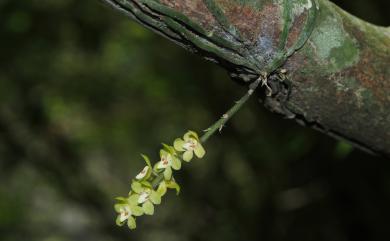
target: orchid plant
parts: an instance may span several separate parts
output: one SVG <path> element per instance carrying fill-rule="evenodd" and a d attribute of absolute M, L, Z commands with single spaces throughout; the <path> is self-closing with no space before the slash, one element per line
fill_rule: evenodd
<path fill-rule="evenodd" d="M 131 190 L 126 197 L 116 197 L 117 202 L 114 207 L 118 215 L 116 221 L 117 225 L 122 226 L 126 224 L 131 229 L 136 229 L 136 217 L 144 215 L 153 215 L 155 211 L 155 206 L 161 204 L 162 198 L 166 193 L 168 189 L 174 189 L 178 195 L 180 191 L 180 185 L 175 181 L 173 172 L 181 169 L 183 161 L 188 163 L 195 158 L 203 158 L 206 152 L 202 144 L 206 142 L 217 130 L 221 131 L 225 124 L 242 106 L 249 98 L 260 83 L 264 83 L 263 77 L 260 77 L 250 85 L 247 93 L 227 112 L 215 123 L 211 127 L 207 129 L 202 137 L 199 137 L 197 133 L 193 131 L 186 132 L 182 138 L 178 138 L 170 145 L 164 144 L 160 152 L 160 160 L 153 165 L 148 156 L 142 155 L 146 165 L 135 177 L 131 182 Z"/>

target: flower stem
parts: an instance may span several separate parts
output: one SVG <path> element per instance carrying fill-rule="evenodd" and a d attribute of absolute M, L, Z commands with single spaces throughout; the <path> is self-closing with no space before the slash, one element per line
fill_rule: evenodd
<path fill-rule="evenodd" d="M 205 143 L 217 130 L 221 131 L 224 126 L 233 116 L 237 111 L 241 109 L 241 108 L 247 101 L 254 92 L 255 90 L 258 86 L 262 79 L 262 77 L 260 77 L 249 86 L 249 90 L 248 91 L 240 100 L 236 102 L 236 104 L 231 108 L 216 122 L 207 129 L 206 128 L 206 132 L 200 139 L 201 143 Z"/>
<path fill-rule="evenodd" d="M 258 86 L 262 81 L 266 77 L 260 76 L 258 79 L 249 85 L 249 89 L 245 95 L 238 101 L 236 102 L 234 106 L 227 111 L 221 118 L 207 129 L 203 136 L 200 137 L 200 141 L 201 143 L 205 143 L 217 130 L 221 131 L 224 126 L 234 115 L 238 110 L 240 110 L 243 105 L 247 102 Z M 163 172 L 161 172 L 157 174 L 157 175 L 152 181 L 152 185 L 153 189 L 156 189 L 160 183 L 164 178 Z"/>

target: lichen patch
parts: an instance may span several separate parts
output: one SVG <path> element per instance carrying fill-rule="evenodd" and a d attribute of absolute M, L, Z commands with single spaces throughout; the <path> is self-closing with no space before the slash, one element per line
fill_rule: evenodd
<path fill-rule="evenodd" d="M 326 61 L 330 57 L 332 49 L 337 48 L 342 46 L 345 39 L 345 33 L 343 29 L 342 24 L 336 18 L 328 17 L 322 24 L 319 28 L 316 28 L 313 32 L 312 36 L 312 40 L 315 44 L 318 56 L 322 59 Z"/>
<path fill-rule="evenodd" d="M 345 30 L 342 23 L 335 17 L 327 17 L 321 24 L 318 28 L 314 30 L 311 40 L 315 47 L 316 55 L 321 63 L 329 63 L 328 68 L 330 72 L 335 72 L 346 68 L 351 66 L 359 61 L 359 49 L 357 45 L 356 40 L 349 35 Z"/>
<path fill-rule="evenodd" d="M 313 6 L 312 0 L 297 0 L 292 3 L 292 13 L 294 17 L 299 16 L 306 11 L 311 9 Z"/>

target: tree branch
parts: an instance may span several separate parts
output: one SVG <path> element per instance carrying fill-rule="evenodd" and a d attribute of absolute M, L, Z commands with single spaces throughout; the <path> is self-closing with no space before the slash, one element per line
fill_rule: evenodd
<path fill-rule="evenodd" d="M 147 27 L 191 51 L 199 54 L 223 67 L 229 72 L 231 77 L 245 83 L 251 83 L 260 76 L 267 75 L 271 93 L 263 99 L 266 107 L 275 112 L 337 138 L 342 138 L 367 151 L 390 157 L 390 28 L 378 27 L 365 22 L 345 12 L 327 0 L 158 0 L 102 0 Z"/>

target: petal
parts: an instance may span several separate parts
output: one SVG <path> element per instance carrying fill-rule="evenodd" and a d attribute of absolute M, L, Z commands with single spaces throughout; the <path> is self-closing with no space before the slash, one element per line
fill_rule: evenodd
<path fill-rule="evenodd" d="M 139 182 L 135 181 L 133 181 L 131 185 L 132 190 L 136 193 L 141 193 L 143 190 L 142 186 Z"/>
<path fill-rule="evenodd" d="M 133 230 L 134 229 L 136 228 L 136 222 L 135 218 L 130 216 L 127 223 L 128 227 Z"/>
<path fill-rule="evenodd" d="M 191 140 L 188 140 L 188 141 L 184 143 L 183 148 L 185 151 L 192 151 L 193 149 L 192 145 L 193 146 L 193 144 L 191 142 Z"/>
<path fill-rule="evenodd" d="M 153 215 L 154 213 L 154 205 L 149 201 L 145 202 L 142 206 L 142 208 L 145 214 L 148 215 Z"/>
<path fill-rule="evenodd" d="M 191 135 L 193 137 L 198 140 L 199 140 L 198 134 L 194 131 L 189 131 L 189 132 Z"/>
<path fill-rule="evenodd" d="M 172 164 L 173 155 L 171 154 L 167 154 L 166 159 L 168 163 L 167 165 L 169 166 L 173 165 Z"/>
<path fill-rule="evenodd" d="M 119 207 L 119 214 L 117 218 L 117 223 L 121 223 L 128 219 L 131 214 L 131 210 L 129 205 L 123 205 Z"/>
<path fill-rule="evenodd" d="M 156 172 L 157 172 L 161 169 L 159 167 L 160 161 L 158 162 L 156 162 L 153 167 L 153 171 Z"/>
<path fill-rule="evenodd" d="M 160 158 L 162 158 L 162 157 L 167 155 L 168 154 L 167 151 L 166 151 L 163 149 L 161 149 L 160 152 Z"/>
<path fill-rule="evenodd" d="M 149 157 L 143 154 L 141 154 L 141 155 L 145 161 L 148 167 L 149 165 L 150 169 L 152 167 Z"/>
<path fill-rule="evenodd" d="M 175 170 L 180 170 L 181 166 L 181 162 L 175 155 L 172 159 L 172 168 Z"/>
<path fill-rule="evenodd" d="M 127 200 L 127 198 L 121 197 L 116 197 L 115 200 L 120 201 L 118 202 L 125 203 Z"/>
<path fill-rule="evenodd" d="M 195 154 L 198 158 L 202 158 L 205 154 L 205 151 L 203 147 L 200 143 L 198 143 L 194 150 Z"/>
<path fill-rule="evenodd" d="M 170 180 L 172 176 L 172 169 L 169 167 L 167 167 L 164 171 L 163 176 L 164 174 L 164 179 L 166 180 Z"/>
<path fill-rule="evenodd" d="M 170 160 L 166 160 L 164 161 L 160 161 L 157 166 L 158 169 L 164 169 L 170 166 L 171 165 L 171 161 Z"/>
<path fill-rule="evenodd" d="M 156 168 L 159 169 L 164 169 L 165 167 L 165 166 L 162 161 L 160 161 L 156 164 Z"/>
<path fill-rule="evenodd" d="M 190 132 L 188 132 L 184 134 L 183 138 L 186 143 L 190 138 Z"/>
<path fill-rule="evenodd" d="M 164 169 L 168 167 L 169 166 L 171 166 L 172 160 L 172 155 L 167 153 L 167 154 L 161 156 L 161 161 L 158 163 L 157 168 L 160 169 Z"/>
<path fill-rule="evenodd" d="M 191 138 L 195 138 L 193 139 L 199 140 L 197 133 L 193 131 L 187 131 L 189 132 L 185 133 L 184 138 L 185 141 L 189 140 Z"/>
<path fill-rule="evenodd" d="M 184 142 L 182 139 L 178 138 L 174 141 L 174 147 L 176 150 L 181 152 L 185 150 L 183 148 Z"/>
<path fill-rule="evenodd" d="M 150 196 L 150 200 L 153 204 L 157 204 L 155 205 L 161 204 L 161 197 L 159 193 L 155 191 L 152 191 L 151 195 Z"/>
<path fill-rule="evenodd" d="M 121 221 L 121 215 L 118 215 L 116 219 L 116 225 L 121 226 L 123 226 L 124 222 L 123 224 L 123 221 Z"/>
<path fill-rule="evenodd" d="M 142 207 L 138 206 L 133 206 L 132 208 L 131 206 L 132 214 L 135 216 L 140 216 L 144 214 Z"/>
<path fill-rule="evenodd" d="M 152 184 L 150 182 L 146 181 L 141 181 L 142 186 L 143 186 L 147 188 L 152 189 Z"/>
<path fill-rule="evenodd" d="M 145 202 L 149 199 L 149 193 L 143 192 L 142 192 L 139 197 L 138 202 L 140 204 L 144 203 Z"/>
<path fill-rule="evenodd" d="M 183 160 L 187 162 L 191 161 L 191 160 L 193 157 L 193 151 L 187 151 L 185 152 L 184 152 L 183 156 Z"/>
<path fill-rule="evenodd" d="M 119 216 L 119 222 L 121 223 L 128 219 L 130 217 L 130 213 L 126 214 L 121 213 Z"/>
<path fill-rule="evenodd" d="M 128 204 L 131 206 L 136 206 L 138 203 L 138 199 L 139 201 L 140 195 L 138 194 L 132 194 L 128 199 Z"/>
<path fill-rule="evenodd" d="M 141 172 L 136 176 L 136 179 L 140 180 L 142 179 L 148 174 L 150 166 L 149 168 L 149 166 L 145 166 Z"/>
<path fill-rule="evenodd" d="M 125 205 L 126 204 L 115 204 L 114 207 L 115 211 L 119 213 L 120 213 Z"/>
<path fill-rule="evenodd" d="M 166 184 L 165 181 L 162 181 L 159 185 L 157 191 L 158 193 L 161 197 L 165 195 L 167 190 Z"/>
<path fill-rule="evenodd" d="M 170 154 L 175 154 L 175 150 L 174 147 L 167 145 L 163 143 L 162 144 L 163 146 L 165 151 Z"/>
<path fill-rule="evenodd" d="M 179 195 L 180 191 L 180 187 L 174 180 L 172 181 L 171 181 L 167 183 L 167 187 L 172 189 L 176 189 L 176 194 Z"/>

